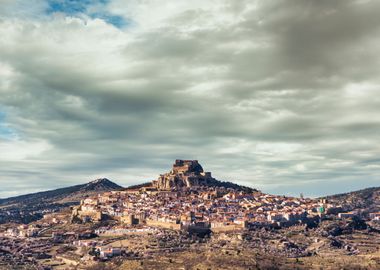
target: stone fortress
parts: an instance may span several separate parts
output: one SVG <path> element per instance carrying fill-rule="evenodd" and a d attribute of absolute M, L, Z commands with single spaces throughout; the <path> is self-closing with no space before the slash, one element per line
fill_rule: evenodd
<path fill-rule="evenodd" d="M 152 186 L 160 190 L 168 190 L 173 189 L 187 188 L 195 186 L 206 185 L 215 181 L 210 172 L 204 172 L 202 167 L 197 160 L 183 160 L 177 159 L 173 165 L 172 169 L 170 172 L 160 175 L 157 180 L 152 180 Z"/>

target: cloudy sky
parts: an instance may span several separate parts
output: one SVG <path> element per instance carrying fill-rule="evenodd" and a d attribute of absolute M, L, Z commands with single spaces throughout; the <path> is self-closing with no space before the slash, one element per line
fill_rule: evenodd
<path fill-rule="evenodd" d="M 380 186 L 380 15 L 380 1 L 354 0 L 287 1 L 221 0 L 96 0 L 0 0 L 0 197 L 4 197 L 87 182 L 97 177 L 106 177 L 124 186 L 156 178 L 159 173 L 167 172 L 175 158 L 198 159 L 206 170 L 212 171 L 215 177 L 258 188 L 270 193 L 315 196 L 348 191 L 371 186 Z"/>

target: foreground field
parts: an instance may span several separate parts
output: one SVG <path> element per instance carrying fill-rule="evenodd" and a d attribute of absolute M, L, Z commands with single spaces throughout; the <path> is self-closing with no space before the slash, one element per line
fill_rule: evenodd
<path fill-rule="evenodd" d="M 227 254 L 221 251 L 212 252 L 206 251 L 187 251 L 148 259 L 125 262 L 118 266 L 103 265 L 99 265 L 90 269 L 142 270 L 155 269 L 160 270 L 164 269 L 171 270 L 220 270 L 275 269 L 332 269 L 370 269 L 372 270 L 379 269 L 380 257 L 379 253 L 367 256 L 348 256 L 344 255 L 336 256 L 318 256 L 294 259 L 280 257 L 270 256 L 249 251 L 244 252 L 237 254 Z"/>
<path fill-rule="evenodd" d="M 294 227 L 286 230 L 265 232 L 261 231 L 246 232 L 242 234 L 234 233 L 214 235 L 205 242 L 189 244 L 183 251 L 176 251 L 159 248 L 148 257 L 128 260 L 115 260 L 111 263 L 97 265 L 88 269 L 137 270 L 159 269 L 178 270 L 215 270 L 278 269 L 316 269 L 320 270 L 331 269 L 367 269 L 374 270 L 380 269 L 380 233 L 371 233 L 364 231 L 357 231 L 351 234 L 324 238 L 319 236 L 319 231 L 314 230 L 306 233 L 299 228 Z M 155 241 L 145 242 L 135 238 L 134 241 L 116 241 L 111 245 L 126 245 L 131 249 L 138 248 L 141 244 L 151 246 Z M 292 256 L 297 254 L 296 250 L 305 248 L 305 256 Z M 354 252 L 350 251 L 350 247 L 355 247 Z M 344 243 L 341 247 L 337 243 Z M 287 235 L 285 241 L 284 235 Z"/>

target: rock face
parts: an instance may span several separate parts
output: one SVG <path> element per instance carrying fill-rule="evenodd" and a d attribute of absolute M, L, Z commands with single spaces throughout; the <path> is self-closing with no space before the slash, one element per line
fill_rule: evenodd
<path fill-rule="evenodd" d="M 170 189 L 177 188 L 190 187 L 204 185 L 208 185 L 216 181 L 212 176 L 210 172 L 204 172 L 202 167 L 197 160 L 179 160 L 179 159 L 174 162 L 171 172 L 160 175 L 158 179 L 152 182 L 153 186 L 159 189 Z"/>

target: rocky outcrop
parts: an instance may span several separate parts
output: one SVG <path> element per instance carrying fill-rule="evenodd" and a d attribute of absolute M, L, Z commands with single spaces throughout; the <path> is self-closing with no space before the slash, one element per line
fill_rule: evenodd
<path fill-rule="evenodd" d="M 159 189 L 168 189 L 198 186 L 203 185 L 209 185 L 209 183 L 217 181 L 212 177 L 210 172 L 204 172 L 202 167 L 197 160 L 176 160 L 170 172 L 160 175 L 158 179 L 153 181 L 153 186 Z"/>
<path fill-rule="evenodd" d="M 160 175 L 157 180 L 153 180 L 151 186 L 160 190 L 178 189 L 183 188 L 187 188 L 199 186 L 222 187 L 239 191 L 243 191 L 249 193 L 257 191 L 258 190 L 236 184 L 230 182 L 226 182 L 217 180 L 211 176 L 211 172 L 205 172 L 202 167 L 197 160 L 176 160 L 172 167 L 172 169 L 170 172 Z"/>

